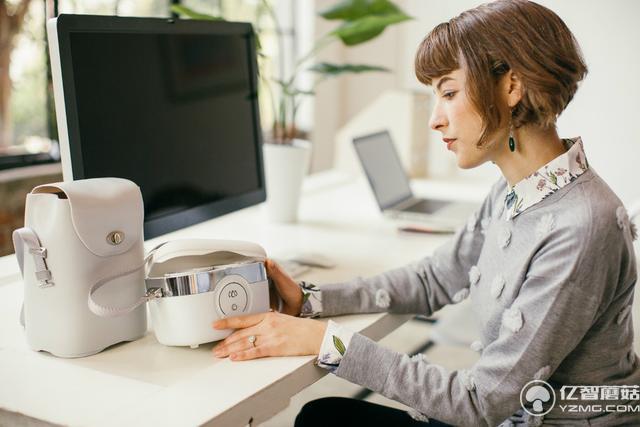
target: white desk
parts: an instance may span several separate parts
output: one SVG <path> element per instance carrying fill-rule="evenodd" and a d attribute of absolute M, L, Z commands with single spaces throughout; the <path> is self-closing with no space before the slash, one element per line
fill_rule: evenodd
<path fill-rule="evenodd" d="M 77 359 L 62 359 L 27 349 L 18 317 L 22 296 L 22 285 L 14 256 L 0 257 L 0 425 L 39 420 L 54 424 L 104 426 L 176 426 L 191 425 L 240 426 L 260 423 L 285 408 L 292 396 L 325 375 L 326 371 L 314 366 L 312 356 L 272 358 L 243 362 L 215 359 L 211 353 L 212 343 L 197 349 L 166 347 L 156 342 L 152 332 L 136 342 L 120 344 L 94 356 Z M 344 280 L 360 275 L 372 275 L 422 257 L 444 242 L 449 237 L 420 234 L 398 234 L 394 224 L 381 217 L 364 179 L 351 179 L 333 172 L 311 176 L 305 183 L 298 224 L 274 224 L 268 222 L 262 206 L 249 208 L 151 240 L 146 243 L 148 249 L 163 240 L 192 237 L 250 240 L 262 244 L 270 257 L 282 257 L 297 251 L 320 252 L 336 261 L 338 267 L 328 270 L 313 269 L 302 277 L 317 283 Z M 412 316 L 374 314 L 345 316 L 338 319 L 347 326 L 377 340 L 401 325 Z M 414 185 L 418 194 L 480 201 L 488 190 L 487 184 L 421 182 Z"/>

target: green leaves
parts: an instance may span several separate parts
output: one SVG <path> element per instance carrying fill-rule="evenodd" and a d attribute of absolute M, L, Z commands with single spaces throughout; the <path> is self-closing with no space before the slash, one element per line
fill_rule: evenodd
<path fill-rule="evenodd" d="M 340 338 L 334 335 L 332 337 L 334 346 L 339 353 L 340 353 L 343 357 L 346 351 L 346 348 L 344 344 Z"/>
<path fill-rule="evenodd" d="M 210 15 L 197 12 L 192 9 L 182 5 L 173 4 L 171 7 L 171 11 L 176 14 L 194 19 L 203 20 L 220 21 L 224 20 L 224 18 L 217 16 Z"/>
<path fill-rule="evenodd" d="M 388 0 L 347 0 L 330 7 L 319 13 L 319 15 L 328 20 L 337 20 L 335 19 L 350 21 L 356 20 L 363 17 L 371 15 L 388 15 L 397 13 L 401 13 L 400 9 Z"/>
<path fill-rule="evenodd" d="M 282 88 L 284 94 L 290 96 L 305 95 L 310 96 L 315 95 L 315 92 L 311 90 L 301 90 L 293 87 L 291 83 L 287 82 L 277 79 L 271 79 L 276 83 Z M 315 285 L 309 284 L 307 289 L 315 289 Z"/>
<path fill-rule="evenodd" d="M 331 33 L 340 38 L 345 45 L 351 46 L 363 43 L 374 38 L 383 32 L 387 26 L 408 20 L 412 18 L 402 13 L 383 16 L 370 16 L 361 18 L 355 21 L 347 22 Z"/>
<path fill-rule="evenodd" d="M 314 284 L 304 281 L 301 282 L 301 286 L 303 289 L 312 290 L 316 290 L 317 288 L 318 287 Z M 282 81 L 278 80 L 273 80 L 276 82 L 280 84 L 282 84 Z"/>
<path fill-rule="evenodd" d="M 346 46 L 352 46 L 365 42 L 374 38 L 383 32 L 388 26 L 412 19 L 399 8 L 389 0 L 345 0 L 332 7 L 328 8 L 319 14 L 327 20 L 343 20 L 345 22 L 330 34 L 339 38 Z"/>
<path fill-rule="evenodd" d="M 308 70 L 328 76 L 335 76 L 346 73 L 378 72 L 390 72 L 388 68 L 377 66 L 361 64 L 334 64 L 325 62 L 321 62 L 310 67 Z"/>

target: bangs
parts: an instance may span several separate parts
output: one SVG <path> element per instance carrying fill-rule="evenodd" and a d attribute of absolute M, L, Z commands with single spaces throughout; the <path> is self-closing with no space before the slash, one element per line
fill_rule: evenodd
<path fill-rule="evenodd" d="M 458 41 L 454 36 L 450 28 L 450 23 L 446 22 L 438 25 L 426 36 L 419 46 L 415 58 L 415 73 L 418 80 L 425 85 L 431 85 L 433 80 L 460 68 L 459 57 L 459 48 Z"/>

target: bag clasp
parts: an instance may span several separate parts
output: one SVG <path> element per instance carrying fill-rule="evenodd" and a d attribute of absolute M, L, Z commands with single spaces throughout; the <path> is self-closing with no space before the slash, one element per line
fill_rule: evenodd
<path fill-rule="evenodd" d="M 35 272 L 35 275 L 38 282 L 38 286 L 41 288 L 45 288 L 53 286 L 52 276 L 51 272 L 48 268 L 45 260 L 47 257 L 47 249 L 43 247 L 37 247 L 33 248 L 29 248 L 29 252 L 36 260 L 36 266 L 40 265 L 45 268 Z"/>

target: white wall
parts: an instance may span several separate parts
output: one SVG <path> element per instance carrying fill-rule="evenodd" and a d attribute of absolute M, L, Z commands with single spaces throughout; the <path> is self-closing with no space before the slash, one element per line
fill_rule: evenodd
<path fill-rule="evenodd" d="M 589 161 L 594 168 L 611 186 L 627 205 L 640 198 L 640 167 L 636 166 L 640 160 L 640 109 L 637 104 L 640 95 L 640 0 L 538 0 L 557 13 L 574 33 L 583 51 L 589 70 L 575 97 L 558 121 L 560 137 L 582 136 Z M 314 128 L 321 129 L 322 141 L 314 141 L 316 150 L 324 160 L 316 164 L 316 169 L 329 167 L 328 159 L 332 158 L 333 148 L 329 140 L 336 131 L 369 102 L 387 89 L 415 89 L 430 93 L 430 89 L 423 88 L 413 75 L 413 56 L 420 41 L 433 27 L 482 2 L 469 0 L 446 1 L 441 0 L 399 0 L 398 4 L 416 20 L 393 28 L 371 43 L 352 49 L 336 48 L 333 53 L 338 60 L 380 63 L 394 68 L 395 76 L 352 76 L 333 83 L 333 99 L 329 102 L 325 93 L 318 93 Z M 485 165 L 477 170 L 460 172 L 458 174 L 489 178 L 498 174 L 493 165 Z M 440 162 L 452 162 L 451 155 L 445 150 L 430 150 L 435 155 L 441 155 Z M 327 4 L 326 0 L 319 0 L 315 3 Z"/>
<path fill-rule="evenodd" d="M 368 73 L 344 76 L 325 81 L 318 86 L 315 97 L 314 120 L 312 139 L 313 145 L 312 172 L 333 167 L 334 160 L 334 139 L 338 130 L 366 106 L 372 102 L 386 90 L 403 88 L 404 80 L 402 70 L 406 67 L 403 50 L 398 48 L 405 41 L 404 24 L 387 28 L 384 33 L 368 43 L 348 48 L 337 42 L 319 53 L 317 60 L 338 63 L 352 63 L 378 65 L 391 69 L 392 73 Z M 318 18 L 315 25 L 316 31 L 316 38 L 336 28 L 337 23 Z M 315 0 L 317 12 L 336 3 L 336 0 Z M 395 2 L 401 5 L 405 2 L 401 0 Z"/>

